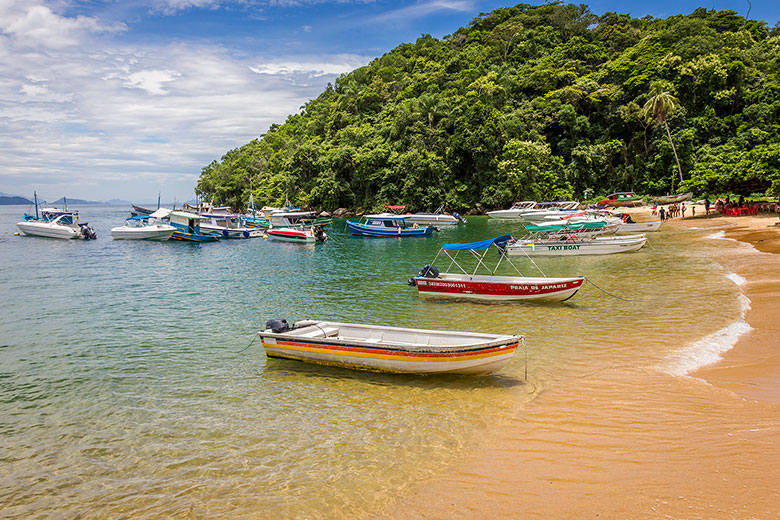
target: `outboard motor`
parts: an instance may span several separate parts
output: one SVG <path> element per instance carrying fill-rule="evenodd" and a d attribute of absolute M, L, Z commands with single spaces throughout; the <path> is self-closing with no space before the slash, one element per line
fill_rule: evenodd
<path fill-rule="evenodd" d="M 322 225 L 314 225 L 312 228 L 312 232 L 316 240 L 322 242 L 326 241 L 328 237 L 326 233 L 325 233 Z"/>
<path fill-rule="evenodd" d="M 86 224 L 80 224 L 80 232 L 83 238 L 88 240 L 89 239 L 95 239 L 98 237 L 97 236 L 93 229 Z"/>
<path fill-rule="evenodd" d="M 432 264 L 427 264 L 422 268 L 420 272 L 420 276 L 427 278 L 437 278 L 440 273 L 438 269 Z"/>
<path fill-rule="evenodd" d="M 467 220 L 456 212 L 454 212 L 453 211 L 452 216 L 458 220 L 463 223 L 467 223 Z"/>
<path fill-rule="evenodd" d="M 286 319 L 269 319 L 266 323 L 266 330 L 270 329 L 274 333 L 283 333 L 291 330 Z"/>
<path fill-rule="evenodd" d="M 427 278 L 437 278 L 440 273 L 438 269 L 432 264 L 428 264 L 423 267 L 418 275 Z M 408 285 L 412 286 L 416 286 L 415 277 L 411 277 L 408 281 Z"/>

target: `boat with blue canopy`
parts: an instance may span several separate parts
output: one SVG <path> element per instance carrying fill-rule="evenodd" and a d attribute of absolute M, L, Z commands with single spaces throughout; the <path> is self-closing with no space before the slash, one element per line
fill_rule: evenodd
<path fill-rule="evenodd" d="M 206 219 L 206 218 L 196 214 L 184 211 L 173 211 L 166 208 L 161 208 L 150 215 L 160 220 L 168 219 L 170 225 L 176 228 L 170 239 L 176 240 L 194 242 L 215 242 L 219 240 L 219 235 L 207 233 L 203 233 L 200 228 L 200 223 Z"/>
<path fill-rule="evenodd" d="M 568 277 L 548 277 L 534 264 L 542 275 L 538 277 L 529 277 L 522 274 L 506 255 L 505 246 L 513 238 L 508 234 L 476 242 L 444 244 L 432 262 L 424 266 L 418 275 L 410 278 L 409 284 L 417 287 L 419 296 L 438 298 L 453 298 L 490 301 L 564 301 L 570 298 L 577 292 L 584 282 L 584 276 Z M 485 261 L 487 254 L 494 246 L 499 254 L 496 264 L 491 268 Z M 510 266 L 517 274 L 509 276 L 497 274 L 502 263 Z M 440 257 L 449 264 L 442 273 L 434 264 Z M 460 256 L 463 251 L 468 251 L 464 259 Z M 457 272 L 450 272 L 452 268 L 457 268 Z"/>
<path fill-rule="evenodd" d="M 355 222 L 347 220 L 346 223 L 351 234 L 357 236 L 380 237 L 426 236 L 431 235 L 435 228 L 432 226 L 421 226 L 417 224 L 408 225 L 409 215 L 400 215 L 388 213 L 371 215 L 365 215 L 362 222 Z"/>

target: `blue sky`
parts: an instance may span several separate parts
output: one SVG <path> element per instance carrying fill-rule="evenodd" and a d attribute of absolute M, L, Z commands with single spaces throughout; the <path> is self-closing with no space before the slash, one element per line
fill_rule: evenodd
<path fill-rule="evenodd" d="M 0 0 L 0 192 L 29 195 L 35 190 L 50 201 L 62 196 L 100 200 L 115 198 L 144 202 L 154 201 L 159 191 L 165 201 L 192 199 L 201 167 L 264 133 L 272 123 L 279 123 L 341 75 L 402 44 L 427 33 L 442 38 L 484 12 L 515 3 L 489 0 L 135 0 Z M 767 22 L 772 27 L 780 20 L 780 0 L 744 0 L 671 1 L 595 0 L 587 4 L 596 15 L 612 11 L 663 18 L 675 14 L 687 14 L 700 6 L 710 9 L 730 9 Z"/>

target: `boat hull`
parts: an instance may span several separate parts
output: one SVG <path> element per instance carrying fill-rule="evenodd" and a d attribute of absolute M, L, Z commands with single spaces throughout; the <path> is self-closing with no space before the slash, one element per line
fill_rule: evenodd
<path fill-rule="evenodd" d="M 396 237 L 419 236 L 427 236 L 432 234 L 433 230 L 433 226 L 414 228 L 388 227 L 367 225 L 355 222 L 347 221 L 348 228 L 352 235 L 357 236 L 380 237 Z"/>
<path fill-rule="evenodd" d="M 24 235 L 63 239 L 78 239 L 83 237 L 78 230 L 68 226 L 34 221 L 17 222 L 17 227 Z"/>
<path fill-rule="evenodd" d="M 656 231 L 660 228 L 661 222 L 660 220 L 658 221 L 646 222 L 624 223 L 620 225 L 617 231 L 619 233 L 637 233 L 652 232 Z"/>
<path fill-rule="evenodd" d="M 572 297 L 580 288 L 584 281 L 584 277 L 560 278 L 517 277 L 478 275 L 464 275 L 453 273 L 444 273 L 435 278 L 416 276 L 414 280 L 420 296 L 439 298 L 453 298 L 492 301 L 546 301 L 557 302 L 564 301 Z"/>
<path fill-rule="evenodd" d="M 275 229 L 271 228 L 264 231 L 270 240 L 300 243 L 312 243 L 316 241 L 315 237 L 311 232 L 307 232 L 301 229 Z"/>
<path fill-rule="evenodd" d="M 321 322 L 309 332 L 306 326 L 300 334 L 286 333 L 259 332 L 266 355 L 271 358 L 280 358 L 354 369 L 398 373 L 427 374 L 460 374 L 483 375 L 498 371 L 508 363 L 516 352 L 520 340 L 519 336 L 504 336 L 473 333 L 450 333 L 420 329 L 406 329 L 390 327 L 373 327 Z M 447 338 L 442 345 L 433 344 L 442 332 Z M 345 334 L 338 331 L 344 328 L 353 330 Z M 362 331 L 355 327 L 363 327 L 368 330 Z"/>
<path fill-rule="evenodd" d="M 655 197 L 651 198 L 651 201 L 660 204 L 669 204 L 686 201 L 692 199 L 692 192 L 667 196 L 663 196 Z"/>
<path fill-rule="evenodd" d="M 170 239 L 175 230 L 172 226 L 156 227 L 148 226 L 148 229 L 144 228 L 130 228 L 124 226 L 111 229 L 112 237 L 116 240 L 136 240 L 159 241 L 165 241 Z"/>
<path fill-rule="evenodd" d="M 219 237 L 215 235 L 207 235 L 185 232 L 178 230 L 174 231 L 170 238 L 173 240 L 185 241 L 190 242 L 215 242 L 219 241 Z"/>
<path fill-rule="evenodd" d="M 413 214 L 405 221 L 408 223 L 417 224 L 421 226 L 438 226 L 442 227 L 457 226 L 461 221 L 452 215 L 440 214 Z"/>
<path fill-rule="evenodd" d="M 646 237 L 621 240 L 619 236 L 612 239 L 603 239 L 599 238 L 582 240 L 540 241 L 520 241 L 506 246 L 507 255 L 514 256 L 519 255 L 526 256 L 563 256 L 596 255 L 614 254 L 635 251 L 641 249 L 646 243 Z"/>

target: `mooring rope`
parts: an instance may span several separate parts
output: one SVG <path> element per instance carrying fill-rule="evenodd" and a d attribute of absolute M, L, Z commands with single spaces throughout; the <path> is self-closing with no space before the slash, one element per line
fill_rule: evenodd
<path fill-rule="evenodd" d="M 622 301 L 630 302 L 634 301 L 634 300 L 623 298 L 607 291 L 603 289 L 586 277 L 584 277 L 586 281 L 605 294 L 612 297 Z"/>
<path fill-rule="evenodd" d="M 242 353 L 252 346 L 252 345 L 258 337 L 256 333 L 255 335 L 254 333 L 253 338 L 247 346 L 243 349 L 239 351 L 238 352 L 238 353 Z"/>

